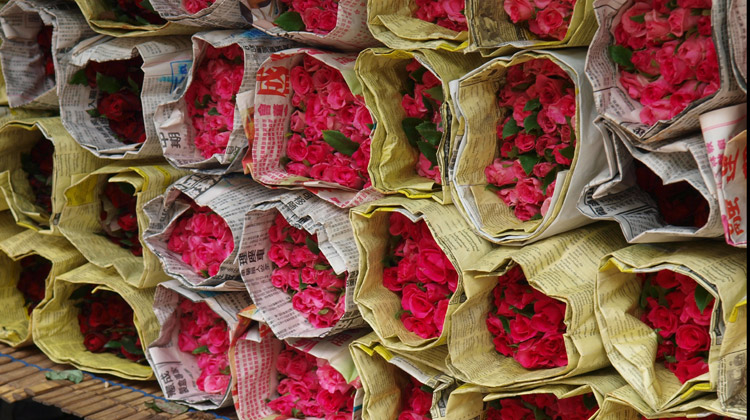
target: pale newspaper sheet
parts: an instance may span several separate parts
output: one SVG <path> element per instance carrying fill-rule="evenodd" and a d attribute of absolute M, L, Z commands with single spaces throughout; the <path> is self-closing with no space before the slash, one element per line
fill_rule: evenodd
<path fill-rule="evenodd" d="M 151 4 L 156 12 L 163 18 L 171 22 L 183 25 L 209 29 L 212 28 L 245 28 L 250 26 L 242 16 L 240 6 L 240 2 L 235 0 L 218 0 L 208 4 L 209 6 L 193 14 L 189 13 L 184 6 L 183 0 L 152 0 Z"/>
<path fill-rule="evenodd" d="M 743 91 L 747 92 L 747 35 L 748 31 L 747 20 L 747 0 L 729 0 L 728 15 L 728 33 L 730 53 L 733 70 L 739 86 Z"/>
<path fill-rule="evenodd" d="M 184 25 L 174 22 L 167 22 L 163 24 L 134 25 L 121 22 L 103 19 L 100 16 L 110 11 L 104 2 L 100 0 L 75 0 L 87 22 L 93 30 L 100 34 L 116 37 L 136 37 L 138 38 L 156 36 L 179 35 L 188 35 L 199 31 L 200 27 Z"/>
<path fill-rule="evenodd" d="M 731 379 L 719 376 L 719 362 L 721 354 L 728 354 L 742 349 L 734 346 L 738 344 L 737 340 L 724 340 L 727 334 L 728 325 L 739 321 L 731 316 L 737 306 L 746 301 L 747 287 L 746 281 L 747 263 L 744 251 L 720 243 L 702 242 L 649 245 L 636 245 L 616 251 L 603 259 L 597 281 L 595 300 L 597 320 L 609 359 L 627 381 L 653 410 L 665 410 L 681 404 L 685 399 L 727 386 L 722 381 Z M 643 286 L 635 273 L 657 272 L 664 269 L 674 271 L 689 276 L 716 298 L 710 326 L 711 346 L 708 359 L 709 371 L 682 384 L 661 362 L 656 362 L 657 333 L 640 320 L 641 310 L 638 304 Z M 734 366 L 738 369 L 746 370 L 746 366 Z"/>
<path fill-rule="evenodd" d="M 729 244 L 746 249 L 747 243 L 747 130 L 744 131 L 730 140 L 727 144 L 722 161 L 722 184 L 721 188 L 725 195 L 726 217 L 725 232 L 729 234 Z M 742 170 L 740 174 L 740 164 Z"/>
<path fill-rule="evenodd" d="M 374 37 L 387 46 L 393 48 L 411 50 L 417 49 L 446 50 L 456 52 L 465 49 L 468 45 L 469 31 L 457 32 L 423 20 L 413 17 L 413 11 L 418 8 L 416 0 L 367 0 L 367 24 Z"/>
<path fill-rule="evenodd" d="M 711 414 L 715 414 L 737 419 L 745 419 L 746 415 L 737 414 L 724 411 L 720 406 L 714 395 L 709 394 L 687 401 L 672 409 L 657 412 L 652 409 L 638 394 L 631 386 L 627 385 L 609 393 L 601 406 L 599 418 L 609 420 L 641 420 L 645 417 L 647 419 L 692 418 L 704 418 Z"/>

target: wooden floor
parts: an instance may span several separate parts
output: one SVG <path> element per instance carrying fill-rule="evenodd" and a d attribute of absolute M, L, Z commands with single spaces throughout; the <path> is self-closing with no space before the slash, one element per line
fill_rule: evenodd
<path fill-rule="evenodd" d="M 55 364 L 34 346 L 18 349 L 14 349 L 0 343 L 0 399 L 10 403 L 30 398 L 40 403 L 58 407 L 64 412 L 90 420 L 163 420 L 214 419 L 237 420 L 235 410 L 231 407 L 215 412 L 203 412 L 191 411 L 176 415 L 157 412 L 145 405 L 157 399 L 163 399 L 163 395 L 156 381 L 141 382 L 124 380 L 108 375 L 95 375 L 84 372 L 84 380 L 78 384 L 65 380 L 53 381 L 45 379 L 45 371 L 75 369 L 71 366 Z"/>

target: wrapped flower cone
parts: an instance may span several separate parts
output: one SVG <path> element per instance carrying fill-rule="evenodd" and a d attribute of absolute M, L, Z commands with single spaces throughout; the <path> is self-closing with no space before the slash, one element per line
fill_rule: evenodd
<path fill-rule="evenodd" d="M 739 419 L 746 418 L 746 409 L 742 412 L 729 412 L 722 409 L 715 395 L 708 394 L 687 401 L 672 409 L 666 411 L 656 412 L 645 403 L 634 389 L 628 385 L 608 393 L 601 407 L 599 418 L 622 420 L 649 420 L 699 418 L 708 420 L 731 419 Z"/>
<path fill-rule="evenodd" d="M 159 15 L 149 3 L 145 5 L 136 1 L 111 2 L 107 0 L 75 0 L 90 27 L 98 33 L 115 37 L 135 37 L 139 38 L 153 36 L 186 35 L 198 32 L 201 28 L 197 26 L 192 26 L 168 21 Z"/>
<path fill-rule="evenodd" d="M 734 74 L 739 86 L 743 91 L 747 92 L 747 49 L 745 47 L 747 43 L 747 4 L 747 0 L 730 0 L 727 12 L 728 13 L 729 49 Z"/>
<path fill-rule="evenodd" d="M 191 0 L 156 0 L 151 3 L 158 15 L 169 22 L 187 26 L 193 26 L 201 28 L 244 28 L 251 26 L 242 16 L 239 2 L 226 0 L 220 0 L 212 2 L 207 0 L 189 1 Z"/>
<path fill-rule="evenodd" d="M 746 349 L 746 320 L 739 318 L 739 307 L 746 304 L 746 254 L 742 251 L 722 244 L 701 242 L 680 244 L 636 245 L 614 252 L 602 259 L 596 290 L 596 317 L 609 360 L 653 411 L 667 410 L 679 405 L 688 397 L 726 387 L 727 383 L 736 381 L 726 378 L 736 366 L 737 360 Z"/>

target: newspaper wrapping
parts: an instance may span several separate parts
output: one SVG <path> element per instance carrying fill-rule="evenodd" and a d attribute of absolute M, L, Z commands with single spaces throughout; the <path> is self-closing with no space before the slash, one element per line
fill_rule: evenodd
<path fill-rule="evenodd" d="M 595 123 L 602 133 L 607 165 L 584 189 L 579 199 L 578 208 L 585 216 L 597 220 L 613 220 L 619 223 L 623 233 L 629 243 L 649 243 L 720 237 L 723 233 L 719 204 L 716 193 L 716 186 L 702 136 L 695 132 L 680 139 L 635 145 L 624 140 L 625 136 L 618 127 L 603 119 L 598 119 Z M 658 176 L 665 185 L 686 181 L 708 204 L 709 210 L 706 223 L 700 227 L 668 225 L 663 219 L 655 199 L 643 190 L 636 182 L 635 161 L 641 162 Z"/>
<path fill-rule="evenodd" d="M 359 51 L 365 48 L 379 45 L 378 41 L 374 38 L 368 29 L 366 20 L 368 15 L 367 8 L 367 0 L 339 0 L 336 21 L 336 25 L 333 30 L 326 34 L 319 34 L 303 31 L 286 31 L 273 23 L 285 10 L 281 0 L 240 0 L 240 6 L 243 17 L 251 24 L 257 28 L 271 35 L 291 39 L 309 45 L 347 51 Z"/>
<path fill-rule="evenodd" d="M 302 337 L 326 337 L 348 330 L 366 326 L 354 301 L 354 289 L 360 267 L 359 255 L 347 211 L 320 199 L 307 190 L 268 194 L 264 201 L 255 201 L 252 209 L 246 212 L 238 259 L 241 276 L 254 302 L 262 312 L 266 322 L 279 339 Z M 316 235 L 320 252 L 325 256 L 336 275 L 347 273 L 344 297 L 344 313 L 336 324 L 327 328 L 315 328 L 304 314 L 294 309 L 289 294 L 273 286 L 271 279 L 273 270 L 269 257 L 271 245 L 269 229 L 274 222 L 277 211 L 294 227 Z"/>
<path fill-rule="evenodd" d="M 9 81 L 6 87 L 11 107 L 20 107 L 58 110 L 59 104 L 56 89 L 56 75 L 50 78 L 46 77 L 43 53 L 37 41 L 37 34 L 46 26 L 52 26 L 52 57 L 55 68 L 59 68 L 59 57 L 69 51 L 81 40 L 94 36 L 95 32 L 91 30 L 77 7 L 65 0 L 20 0 L 7 3 L 0 11 L 0 37 L 2 41 L 0 48 L 0 60 L 5 80 Z"/>
<path fill-rule="evenodd" d="M 748 29 L 747 24 L 747 0 L 729 0 L 727 23 L 730 52 L 733 70 L 739 87 L 745 92 L 747 92 L 747 33 Z"/>
<path fill-rule="evenodd" d="M 390 350 L 409 352 L 423 351 L 444 344 L 451 333 L 451 315 L 461 303 L 465 284 L 473 281 L 474 275 L 467 270 L 472 264 L 489 253 L 492 245 L 477 236 L 453 205 L 444 206 L 432 200 L 426 199 L 419 200 L 396 197 L 389 197 L 351 210 L 350 217 L 360 255 L 360 267 L 354 295 L 354 299 L 363 317 L 378 335 L 381 344 Z M 442 332 L 438 338 L 424 339 L 406 329 L 401 321 L 394 316 L 402 309 L 400 297 L 383 286 L 384 259 L 389 235 L 389 216 L 390 212 L 399 212 L 414 222 L 424 220 L 438 245 L 458 272 L 458 284 L 455 292 L 450 298 Z"/>
<path fill-rule="evenodd" d="M 354 53 L 335 53 L 309 48 L 296 48 L 273 54 L 261 65 L 258 73 L 255 91 L 254 135 L 250 142 L 250 154 L 248 166 L 255 180 L 267 186 L 293 188 L 300 189 L 305 188 L 327 201 L 343 208 L 353 207 L 380 198 L 381 194 L 371 187 L 360 190 L 354 190 L 337 184 L 316 180 L 287 173 L 280 161 L 285 155 L 291 118 L 294 108 L 292 104 L 293 92 L 291 88 L 290 70 L 302 62 L 304 56 L 310 56 L 340 71 L 353 95 L 362 95 L 362 87 L 354 72 L 355 61 L 358 55 Z"/>
<path fill-rule="evenodd" d="M 184 0 L 155 0 L 150 3 L 156 12 L 163 18 L 170 22 L 177 23 L 188 26 L 194 26 L 200 28 L 245 28 L 250 26 L 242 16 L 239 2 L 228 0 L 219 0 L 212 3 L 207 7 L 195 13 L 191 13 L 186 10 Z"/>
<path fill-rule="evenodd" d="M 32 334 L 35 345 L 55 363 L 68 364 L 89 372 L 108 374 L 131 380 L 154 380 L 152 367 L 118 357 L 110 352 L 96 353 L 89 352 L 83 344 L 84 338 L 80 330 L 77 317 L 80 310 L 70 303 L 69 298 L 74 291 L 84 285 L 96 285 L 95 291 L 102 290 L 114 292 L 120 295 L 134 311 L 133 320 L 145 354 L 148 345 L 158 337 L 159 324 L 152 308 L 154 300 L 154 288 L 138 289 L 126 284 L 114 269 L 104 269 L 88 263 L 56 277 L 52 283 L 52 298 L 34 311 L 34 321 L 32 325 Z"/>
<path fill-rule="evenodd" d="M 586 183 L 604 168 L 606 161 L 600 158 L 604 152 L 601 134 L 591 123 L 597 113 L 593 106 L 591 86 L 582 70 L 587 50 L 581 49 L 520 52 L 511 58 L 497 58 L 451 84 L 451 96 L 454 100 L 458 121 L 465 129 L 457 135 L 454 155 L 450 159 L 449 178 L 454 192 L 453 201 L 482 237 L 495 243 L 520 244 L 528 243 L 570 230 L 592 222 L 576 210 L 577 201 Z M 540 220 L 520 221 L 495 193 L 486 189 L 487 181 L 483 170 L 497 157 L 497 125 L 500 118 L 500 109 L 497 105 L 497 93 L 500 81 L 508 67 L 536 58 L 548 58 L 567 72 L 576 86 L 575 151 L 570 168 L 557 174 L 554 191 L 548 213 Z"/>
<path fill-rule="evenodd" d="M 747 177 L 746 140 L 747 114 L 747 104 L 742 104 L 709 112 L 700 116 L 700 122 L 716 189 L 716 194 L 721 212 L 721 216 L 726 242 L 731 245 L 744 248 L 747 244 L 747 229 L 746 182 Z M 742 177 L 738 171 L 738 166 L 742 163 Z"/>
<path fill-rule="evenodd" d="M 7 87 L 4 78 L 2 74 L 2 70 L 0 67 L 0 114 L 5 114 L 9 112 L 9 109 L 5 109 L 9 106 L 8 105 Z"/>
<path fill-rule="evenodd" d="M 260 66 L 270 54 L 293 45 L 290 41 L 271 37 L 257 30 L 219 30 L 199 33 L 192 37 L 192 55 L 195 65 L 186 67 L 183 76 L 187 82 L 177 90 L 175 97 L 168 101 L 162 101 L 156 108 L 153 119 L 161 144 L 161 152 L 172 165 L 193 171 L 218 175 L 224 173 L 242 171 L 241 159 L 248 144 L 243 132 L 241 113 L 242 98 L 250 97 L 251 105 L 254 93 L 256 74 Z M 230 46 L 234 44 L 239 45 L 244 53 L 244 72 L 235 107 L 233 130 L 230 135 L 225 153 L 214 155 L 206 160 L 194 144 L 195 130 L 188 114 L 184 94 L 192 83 L 201 83 L 194 78 L 196 70 L 203 59 L 208 45 L 218 48 Z"/>
<path fill-rule="evenodd" d="M 97 158 L 79 146 L 63 127 L 59 117 L 33 117 L 19 119 L 11 118 L 0 124 L 0 179 L 0 203 L 0 208 L 9 208 L 17 223 L 27 228 L 58 236 L 62 235 L 56 225 L 65 204 L 64 192 L 73 182 L 76 175 L 90 172 L 105 165 L 107 161 Z M 22 164 L 22 157 L 28 154 L 43 138 L 52 142 L 54 149 L 52 157 L 53 163 L 51 181 L 51 214 L 35 203 L 35 194 L 30 185 Z"/>
<path fill-rule="evenodd" d="M 195 174 L 181 178 L 168 187 L 164 193 L 144 205 L 144 214 L 148 217 L 149 223 L 143 235 L 145 243 L 161 263 L 166 274 L 178 280 L 191 289 L 207 291 L 245 291 L 237 261 L 245 218 L 245 214 L 254 203 L 270 200 L 274 192 L 259 185 L 246 176 L 235 174 L 224 177 Z M 217 275 L 206 278 L 196 273 L 192 267 L 184 263 L 181 256 L 168 249 L 168 241 L 180 217 L 190 209 L 190 204 L 184 197 L 191 199 L 199 206 L 207 206 L 225 221 L 232 232 L 234 248 L 221 265 Z"/>
<path fill-rule="evenodd" d="M 627 245 L 612 223 L 600 223 L 561 234 L 522 248 L 498 247 L 468 268 L 473 276 L 472 281 L 464 281 L 465 298 L 450 317 L 451 331 L 448 340 L 451 368 L 458 379 L 485 387 L 508 388 L 530 387 L 552 380 L 580 375 L 610 365 L 594 317 L 594 307 L 592 299 L 599 262 L 604 255 Z M 516 265 L 520 266 L 530 286 L 543 294 L 566 304 L 564 320 L 566 328 L 563 337 L 568 364 L 557 368 L 526 369 L 514 359 L 504 356 L 497 351 L 493 342 L 494 337 L 487 328 L 486 319 L 492 309 L 493 291 L 498 284 L 498 278 Z"/>
<path fill-rule="evenodd" d="M 80 43 L 64 57 L 58 90 L 61 117 L 65 127 L 82 146 L 99 157 L 114 159 L 144 159 L 162 155 L 157 133 L 154 127 L 154 113 L 158 104 L 171 100 L 183 89 L 192 61 L 189 38 L 176 36 L 147 38 L 114 38 L 103 36 L 96 36 Z M 103 117 L 93 117 L 86 111 L 96 108 L 100 90 L 84 85 L 70 83 L 71 77 L 90 62 L 106 62 L 129 59 L 139 56 L 143 59 L 144 78 L 140 96 L 143 112 L 143 121 L 145 125 L 146 140 L 142 143 L 125 144 L 110 128 L 108 120 Z"/>
<path fill-rule="evenodd" d="M 631 386 L 627 385 L 609 393 L 606 397 L 601 407 L 598 419 L 615 420 L 641 420 L 645 417 L 647 419 L 692 418 L 704 418 L 711 414 L 715 414 L 737 419 L 746 419 L 741 413 L 732 413 L 722 410 L 716 397 L 710 394 L 701 396 L 683 403 L 678 406 L 668 410 L 656 412 L 645 402 Z"/>
<path fill-rule="evenodd" d="M 0 287 L 0 319 L 3 323 L 0 327 L 0 341 L 14 347 L 18 347 L 31 344 L 31 324 L 35 316 L 27 310 L 28 306 L 21 292 L 16 287 L 20 275 L 23 269 L 20 264 L 21 259 L 31 256 L 37 256 L 45 259 L 52 264 L 48 275 L 45 280 L 44 299 L 37 305 L 43 305 L 51 296 L 52 279 L 57 276 L 85 263 L 84 257 L 63 237 L 50 237 L 28 229 L 24 229 L 14 223 L 13 217 L 6 211 L 0 213 L 0 237 L 4 238 L 0 243 L 0 267 L 2 283 Z"/>
<path fill-rule="evenodd" d="M 149 217 L 144 210 L 145 204 L 165 191 L 168 185 L 186 173 L 163 163 L 146 164 L 130 167 L 124 162 L 116 162 L 81 177 L 69 188 L 64 192 L 67 202 L 61 213 L 58 226 L 63 235 L 85 256 L 88 261 L 101 268 L 113 269 L 131 286 L 139 288 L 152 287 L 169 278 L 162 268 L 158 257 L 145 247 L 144 235 L 149 225 Z M 143 256 L 136 256 L 129 250 L 121 247 L 106 237 L 105 232 L 100 221 L 100 214 L 103 209 L 102 198 L 104 189 L 107 183 L 123 183 L 131 185 L 135 189 L 136 203 L 136 214 L 138 226 L 138 239 L 143 247 Z"/>
<path fill-rule="evenodd" d="M 701 242 L 690 242 L 654 245 L 636 245 L 616 251 L 602 259 L 597 281 L 595 299 L 596 317 L 607 354 L 611 362 L 651 409 L 656 411 L 669 409 L 696 395 L 719 389 L 728 391 L 746 387 L 746 347 L 740 347 L 747 339 L 736 336 L 746 333 L 746 328 L 739 328 L 737 323 L 746 324 L 746 318 L 739 320 L 739 306 L 746 305 L 746 281 L 747 269 L 746 256 L 743 251 L 719 243 Z M 717 300 L 712 311 L 710 328 L 711 344 L 708 359 L 709 371 L 682 384 L 661 362 L 656 362 L 657 333 L 639 319 L 643 311 L 638 307 L 643 285 L 635 273 L 657 272 L 661 270 L 669 270 L 691 277 Z M 725 369 L 730 367 L 745 374 L 736 382 Z"/>
<path fill-rule="evenodd" d="M 386 193 L 400 192 L 411 198 L 433 198 L 442 203 L 451 203 L 450 190 L 447 177 L 448 161 L 458 125 L 450 96 L 448 83 L 462 76 L 482 64 L 483 60 L 476 54 L 455 54 L 433 50 L 410 51 L 376 48 L 363 51 L 359 56 L 355 65 L 355 72 L 363 88 L 363 95 L 376 123 L 372 136 L 370 164 L 369 168 L 374 188 Z M 415 169 L 420 151 L 410 145 L 400 122 L 407 116 L 400 102 L 409 79 L 405 66 L 415 58 L 442 82 L 442 92 L 444 99 L 441 124 L 444 132 L 437 154 L 442 186 L 433 184 L 431 180 L 418 175 Z"/>
<path fill-rule="evenodd" d="M 713 109 L 746 101 L 746 95 L 739 87 L 732 72 L 731 60 L 729 56 L 727 33 L 727 0 L 712 1 L 711 14 L 712 38 L 714 42 L 719 64 L 720 80 L 720 89 L 714 94 L 693 102 L 684 110 L 669 120 L 663 120 L 649 126 L 641 122 L 640 112 L 643 107 L 640 102 L 631 98 L 626 92 L 619 80 L 619 71 L 617 65 L 608 56 L 608 47 L 614 44 L 613 32 L 623 14 L 632 3 L 632 0 L 595 0 L 594 11 L 598 21 L 599 27 L 588 51 L 586 62 L 586 73 L 593 87 L 595 104 L 599 114 L 615 124 L 619 124 L 627 135 L 627 140 L 638 142 L 650 142 L 681 137 L 699 128 L 698 115 Z"/>
<path fill-rule="evenodd" d="M 89 26 L 97 33 L 120 38 L 125 37 L 142 37 L 176 35 L 188 35 L 199 31 L 200 27 L 185 25 L 175 22 L 166 22 L 162 24 L 157 24 L 135 25 L 111 20 L 107 15 L 110 10 L 103 0 L 75 0 Z"/>
<path fill-rule="evenodd" d="M 589 45 L 597 29 L 597 24 L 593 8 L 594 0 L 588 0 L 576 1 L 570 19 L 567 33 L 562 40 L 542 40 L 525 28 L 513 23 L 504 9 L 502 2 L 489 2 L 481 0 L 467 0 L 465 12 L 469 26 L 469 37 L 470 41 L 469 50 L 473 51 L 478 50 L 485 56 L 495 57 L 508 54 L 520 49 L 543 49 L 585 46 Z"/>
<path fill-rule="evenodd" d="M 208 410 L 232 405 L 231 389 L 234 385 L 234 378 L 223 393 L 213 394 L 199 390 L 196 383 L 201 371 L 198 365 L 198 356 L 181 351 L 178 344 L 178 337 L 180 333 L 180 311 L 178 307 L 180 296 L 194 302 L 203 302 L 227 323 L 227 336 L 238 326 L 238 313 L 251 304 L 250 298 L 245 291 L 224 293 L 204 292 L 192 290 L 176 280 L 169 280 L 157 286 L 154 296 L 153 309 L 159 325 L 158 337 L 148 346 L 147 357 L 166 399 L 180 402 L 199 410 Z"/>

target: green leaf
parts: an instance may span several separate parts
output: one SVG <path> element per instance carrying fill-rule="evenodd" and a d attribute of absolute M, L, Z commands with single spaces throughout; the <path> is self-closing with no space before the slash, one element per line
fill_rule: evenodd
<path fill-rule="evenodd" d="M 192 353 L 192 354 L 196 355 L 206 353 L 210 353 L 210 351 L 207 346 L 204 345 L 193 350 Z"/>
<path fill-rule="evenodd" d="M 306 27 L 299 13 L 292 11 L 287 11 L 279 16 L 273 23 L 287 31 L 304 31 Z"/>
<path fill-rule="evenodd" d="M 525 133 L 530 134 L 534 132 L 542 132 L 541 128 L 537 121 L 538 111 L 530 115 L 524 119 L 524 129 Z"/>
<path fill-rule="evenodd" d="M 117 78 L 105 75 L 101 73 L 97 72 L 96 75 L 96 84 L 98 88 L 104 92 L 112 94 L 117 92 L 123 87 Z"/>
<path fill-rule="evenodd" d="M 610 45 L 608 48 L 608 52 L 610 57 L 612 61 L 621 66 L 626 70 L 631 71 L 635 69 L 635 67 L 632 62 L 633 51 L 625 47 L 618 45 Z"/>
<path fill-rule="evenodd" d="M 525 307 L 525 308 L 521 309 L 515 308 L 511 309 L 516 313 L 522 315 L 530 319 L 532 318 L 535 313 L 534 310 L 534 304 L 530 304 Z"/>
<path fill-rule="evenodd" d="M 670 355 L 665 355 L 665 360 L 670 363 L 676 363 L 677 361 L 675 357 L 676 356 Z"/>
<path fill-rule="evenodd" d="M 564 157 L 569 159 L 573 159 L 575 152 L 575 147 L 573 146 L 569 146 L 560 150 L 559 153 Z"/>
<path fill-rule="evenodd" d="M 395 319 L 399 320 L 401 319 L 401 315 L 405 313 L 407 314 L 411 314 L 411 311 L 406 310 L 402 309 L 401 309 L 397 311 L 395 315 Z"/>
<path fill-rule="evenodd" d="M 588 393 L 590 394 L 585 394 L 583 397 L 583 402 L 587 410 L 591 410 L 596 408 L 598 407 L 598 403 L 593 393 Z"/>
<path fill-rule="evenodd" d="M 226 367 L 220 370 L 219 372 L 224 375 L 230 375 L 231 373 L 231 368 L 228 366 L 226 366 Z"/>
<path fill-rule="evenodd" d="M 409 76 L 410 78 L 416 82 L 421 84 L 423 79 L 423 76 L 427 70 L 424 66 L 420 66 L 417 70 L 413 71 Z"/>
<path fill-rule="evenodd" d="M 155 12 L 155 10 L 151 4 L 149 0 L 141 0 L 139 3 L 140 6 L 152 12 Z"/>
<path fill-rule="evenodd" d="M 323 140 L 340 153 L 351 157 L 359 148 L 359 144 L 353 141 L 340 132 L 333 130 L 325 130 L 323 133 Z"/>
<path fill-rule="evenodd" d="M 512 146 L 514 147 L 508 152 L 508 159 L 514 159 L 518 156 L 519 152 L 518 148 L 516 146 Z"/>
<path fill-rule="evenodd" d="M 706 289 L 699 285 L 697 285 L 695 289 L 694 295 L 696 304 L 701 313 L 702 314 L 714 298 Z"/>
<path fill-rule="evenodd" d="M 304 418 L 304 414 L 300 409 L 296 408 L 292 408 L 291 413 L 292 417 L 300 419 L 302 419 Z"/>
<path fill-rule="evenodd" d="M 129 75 L 128 77 L 128 83 L 131 90 L 132 91 L 137 94 L 140 95 L 140 87 Z"/>
<path fill-rule="evenodd" d="M 437 157 L 437 148 L 427 143 L 423 142 L 419 142 L 417 146 L 420 152 L 431 162 L 433 166 L 438 166 Z"/>
<path fill-rule="evenodd" d="M 125 336 L 121 338 L 122 346 L 128 353 L 138 355 L 143 354 L 143 351 L 141 347 L 135 344 L 135 339 L 131 336 Z"/>
<path fill-rule="evenodd" d="M 221 115 L 217 109 L 216 107 L 212 107 L 207 113 L 208 115 L 217 116 Z"/>
<path fill-rule="evenodd" d="M 102 117 L 102 116 L 96 108 L 94 108 L 86 111 L 91 117 L 95 118 Z"/>
<path fill-rule="evenodd" d="M 318 244 L 314 241 L 312 239 L 309 235 L 305 239 L 306 244 L 309 250 L 313 253 L 317 255 L 321 254 L 320 253 L 320 250 Z"/>
<path fill-rule="evenodd" d="M 487 184 L 484 189 L 495 192 L 510 188 L 514 188 L 516 184 L 507 184 L 502 186 L 498 186 L 493 184 Z"/>
<path fill-rule="evenodd" d="M 505 139 L 512 136 L 516 134 L 520 131 L 520 129 L 517 125 L 515 120 L 512 118 L 503 126 L 503 130 L 502 133 L 503 139 Z"/>
<path fill-rule="evenodd" d="M 152 409 L 158 413 L 165 412 L 171 414 L 181 414 L 187 412 L 189 408 L 186 406 L 172 402 L 156 399 L 152 401 L 144 403 L 145 406 Z"/>
<path fill-rule="evenodd" d="M 148 25 L 151 23 L 140 15 L 135 15 L 135 19 L 138 24 L 143 25 Z"/>
<path fill-rule="evenodd" d="M 536 98 L 529 100 L 524 107 L 523 111 L 534 111 L 541 107 L 540 99 L 539 98 Z"/>
<path fill-rule="evenodd" d="M 279 160 L 279 162 L 281 166 L 285 166 L 287 163 L 291 162 L 291 159 L 286 156 L 282 156 Z"/>
<path fill-rule="evenodd" d="M 424 120 L 417 118 L 405 118 L 402 122 L 402 128 L 410 144 L 415 148 L 417 147 L 417 143 L 420 138 L 419 132 L 418 132 L 416 127 L 424 122 Z"/>
<path fill-rule="evenodd" d="M 554 169 L 549 172 L 545 176 L 542 181 L 542 191 L 546 191 L 547 187 L 554 181 L 555 181 L 557 173 L 558 173 L 558 167 L 555 167 Z"/>
<path fill-rule="evenodd" d="M 443 133 L 437 130 L 436 125 L 430 122 L 426 121 L 416 127 L 416 129 L 421 136 L 430 144 L 436 147 L 439 145 L 442 138 Z"/>
<path fill-rule="evenodd" d="M 499 318 L 503 327 L 507 334 L 510 334 L 511 332 L 509 324 L 509 320 L 505 317 L 503 316 L 499 316 Z"/>
<path fill-rule="evenodd" d="M 534 166 L 539 163 L 540 159 L 541 158 L 534 153 L 529 153 L 518 156 L 518 158 L 524 171 L 527 175 L 531 175 L 533 171 Z"/>
<path fill-rule="evenodd" d="M 638 23 L 645 23 L 645 14 L 641 14 L 639 15 L 631 16 L 630 19 L 631 20 Z"/>
<path fill-rule="evenodd" d="M 317 264 L 313 266 L 315 270 L 322 271 L 327 270 L 331 268 L 331 266 L 327 264 Z"/>
<path fill-rule="evenodd" d="M 433 99 L 438 101 L 443 102 L 445 101 L 443 89 L 441 85 L 439 85 L 424 91 L 426 93 L 430 95 Z"/>
<path fill-rule="evenodd" d="M 46 379 L 51 380 L 67 380 L 72 382 L 76 384 L 80 383 L 84 379 L 82 371 L 78 370 L 65 370 L 61 371 L 49 371 L 45 372 Z"/>
<path fill-rule="evenodd" d="M 85 69 L 81 69 L 73 74 L 70 80 L 69 79 L 69 84 L 76 85 L 88 85 L 88 80 L 86 76 Z"/>
<path fill-rule="evenodd" d="M 420 390 L 427 393 L 432 394 L 434 393 L 434 389 L 433 388 L 426 385 L 422 385 L 420 388 Z"/>
<path fill-rule="evenodd" d="M 111 349 L 119 349 L 122 345 L 119 341 L 113 340 L 109 340 L 104 346 L 104 348 Z"/>

